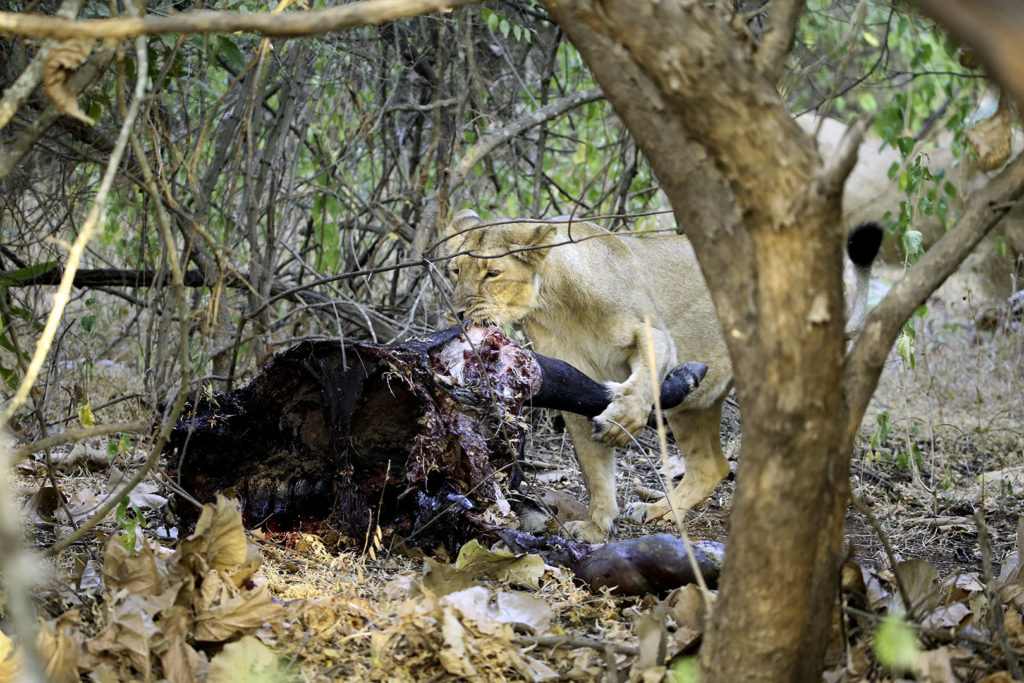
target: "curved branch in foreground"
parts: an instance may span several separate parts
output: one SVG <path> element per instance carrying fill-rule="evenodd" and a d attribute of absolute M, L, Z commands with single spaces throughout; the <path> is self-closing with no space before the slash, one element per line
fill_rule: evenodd
<path fill-rule="evenodd" d="M 953 228 L 943 236 L 891 290 L 868 317 L 863 330 L 848 355 L 844 379 L 847 414 L 844 429 L 846 441 L 850 442 L 872 395 L 885 360 L 903 325 L 909 317 L 946 278 L 955 271 L 963 260 L 1024 192 L 1024 155 L 1019 155 L 984 187 L 971 195 L 963 213 Z"/>
<path fill-rule="evenodd" d="M 43 65 L 48 56 L 53 44 L 44 44 L 40 48 L 28 66 L 22 72 L 15 82 L 6 88 L 0 101 L 0 129 L 6 125 L 39 84 L 43 69 Z M 81 10 L 85 0 L 63 0 L 57 11 L 57 16 L 73 19 Z"/>
<path fill-rule="evenodd" d="M 151 269 L 78 269 L 71 286 L 78 288 L 89 287 L 161 287 L 172 286 L 165 273 Z M 333 300 L 324 294 L 309 290 L 315 286 L 328 282 L 358 276 L 361 271 L 302 285 L 289 285 L 276 281 L 272 282 L 266 304 L 282 299 L 287 299 L 300 304 L 310 304 L 341 309 L 360 308 L 357 304 L 347 301 Z M 227 272 L 220 276 L 208 277 L 198 270 L 194 269 L 183 273 L 183 287 L 214 287 L 218 285 L 245 289 L 250 288 L 248 276 L 243 273 Z M 3 279 L 13 271 L 0 272 L 0 280 L 6 287 L 20 287 L 59 284 L 64 272 L 59 266 L 30 277 Z M 394 337 L 398 332 L 389 322 L 374 314 L 370 314 L 366 329 L 382 337 Z"/>
<path fill-rule="evenodd" d="M 115 18 L 78 21 L 24 13 L 0 12 L 0 32 L 30 37 L 60 39 L 85 38 L 128 38 L 146 35 L 174 33 L 183 34 L 250 32 L 272 37 L 291 37 L 317 35 L 368 25 L 375 25 L 401 18 L 451 10 L 465 5 L 474 4 L 480 0 L 366 0 L 327 9 L 287 13 L 259 13 L 251 14 L 223 11 L 199 11 L 167 17 Z"/>

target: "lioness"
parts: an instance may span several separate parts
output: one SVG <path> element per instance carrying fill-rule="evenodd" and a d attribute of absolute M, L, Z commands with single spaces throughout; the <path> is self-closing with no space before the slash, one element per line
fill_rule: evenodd
<path fill-rule="evenodd" d="M 698 390 L 665 416 L 685 460 L 685 476 L 670 494 L 672 505 L 680 514 L 702 502 L 730 470 L 719 439 L 722 404 L 732 384 L 731 365 L 712 302 L 689 241 L 684 236 L 636 237 L 612 234 L 590 223 L 557 219 L 549 223 L 511 220 L 473 230 L 482 221 L 472 210 L 458 212 L 448 228 L 450 253 L 469 251 L 452 259 L 450 271 L 455 283 L 453 304 L 466 318 L 503 324 L 521 321 L 537 352 L 566 361 L 609 388 L 615 400 L 591 422 L 583 416 L 564 414 L 590 498 L 588 520 L 570 523 L 569 532 L 580 540 L 602 542 L 613 530 L 619 510 L 616 501 L 614 447 L 627 444 L 629 433 L 636 434 L 647 422 L 653 401 L 645 316 L 653 328 L 654 371 L 659 381 L 682 360 L 699 360 L 710 367 Z M 664 516 L 670 509 L 667 500 L 630 505 L 628 515 L 641 521 Z"/>

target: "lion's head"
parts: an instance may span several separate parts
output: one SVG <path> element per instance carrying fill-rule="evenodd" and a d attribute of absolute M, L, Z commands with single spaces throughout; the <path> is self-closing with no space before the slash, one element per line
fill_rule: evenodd
<path fill-rule="evenodd" d="M 448 238 L 448 252 L 458 254 L 449 263 L 449 270 L 454 286 L 453 304 L 457 312 L 472 320 L 504 324 L 515 322 L 527 315 L 537 304 L 540 269 L 549 250 L 543 247 L 550 242 L 554 227 L 546 224 L 509 221 L 483 224 L 477 214 L 470 210 L 463 210 L 454 217 L 446 232 Z"/>

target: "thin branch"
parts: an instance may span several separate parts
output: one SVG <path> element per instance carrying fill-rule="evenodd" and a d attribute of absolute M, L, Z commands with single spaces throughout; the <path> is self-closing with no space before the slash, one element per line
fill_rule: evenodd
<path fill-rule="evenodd" d="M 48 354 L 69 298 L 73 276 L 86 246 L 105 211 L 105 203 L 127 144 L 129 131 L 134 124 L 145 92 L 146 79 L 141 75 L 136 82 L 135 95 L 127 115 L 123 117 L 123 123 L 96 196 L 79 235 L 70 249 L 67 272 L 53 298 L 52 309 L 27 370 L 15 394 L 0 417 L 0 435 L 4 432 L 9 421 L 26 400 Z M 33 572 L 34 559 L 21 549 L 21 538 L 0 538 L 1 563 L 6 582 L 17 633 L 26 652 L 27 667 L 26 680 L 43 680 L 37 675 L 38 661 L 34 646 L 36 629 L 27 600 L 26 586 L 21 585 L 21 578 Z M 91 527 L 84 524 L 53 546 L 52 551 L 84 536 Z M 145 40 L 136 40 L 140 73 L 145 75 L 147 60 Z M 0 448 L 0 475 L 6 479 L 8 450 L 3 444 Z M 18 527 L 15 521 L 3 526 L 0 532 L 7 536 L 9 531 Z M 104 517 L 119 499 L 112 499 L 102 512 Z M 2 516 L 13 521 L 19 517 L 5 509 Z M 9 507 L 14 499 L 6 494 L 3 505 Z M 150 458 L 155 461 L 156 448 Z M 169 435 L 170 429 L 168 425 L 165 430 Z"/>
<path fill-rule="evenodd" d="M 639 647 L 617 643 L 608 643 L 594 638 L 562 636 L 555 635 L 551 636 L 540 636 L 518 635 L 513 637 L 513 642 L 522 645 L 535 645 L 547 647 L 562 647 L 574 649 L 584 647 L 602 651 L 609 648 L 616 652 L 635 656 L 639 654 Z"/>
<path fill-rule="evenodd" d="M 859 147 L 874 117 L 866 117 L 856 121 L 847 128 L 831 158 L 824 160 L 824 165 L 815 182 L 815 188 L 818 194 L 827 199 L 833 199 L 840 196 L 847 178 L 857 162 Z"/>
<path fill-rule="evenodd" d="M 130 422 L 126 423 L 112 423 L 86 428 L 71 429 L 33 442 L 16 450 L 11 453 L 12 462 L 16 463 L 33 453 L 71 442 L 77 442 L 86 439 L 116 433 L 146 433 L 152 429 L 152 424 L 148 422 Z"/>
<path fill-rule="evenodd" d="M 34 146 L 36 142 L 63 114 L 52 102 L 36 119 L 26 126 L 17 137 L 0 147 L 0 179 L 6 177 Z M 94 51 L 89 61 L 75 72 L 68 84 L 68 89 L 77 96 L 90 86 L 94 80 L 104 73 L 116 54 L 114 47 L 103 46 Z"/>
<path fill-rule="evenodd" d="M 994 78 L 1011 93 L 1019 106 L 1024 107 L 1024 16 L 1024 7 L 1017 0 L 911 0 L 911 3 L 941 23 L 953 37 L 974 49 L 988 68 Z"/>
<path fill-rule="evenodd" d="M 1013 676 L 1013 680 L 1024 680 L 1024 674 L 1010 644 L 1004 621 L 1004 606 L 999 594 L 993 572 L 991 546 L 988 528 L 981 511 L 977 510 L 974 514 L 974 519 L 978 532 L 978 542 L 982 555 L 985 592 L 989 605 L 989 619 L 991 623 L 991 627 L 1002 650 L 1009 670 Z"/>
<path fill-rule="evenodd" d="M 856 493 L 851 492 L 850 498 L 853 505 L 869 523 L 882 545 L 890 565 L 897 588 L 904 605 L 909 621 L 917 621 L 915 605 L 911 599 L 896 569 L 898 564 L 895 553 L 887 534 L 883 530 L 877 518 L 870 509 Z"/>
<path fill-rule="evenodd" d="M 585 90 L 576 92 L 545 105 L 516 120 L 490 132 L 465 152 L 452 173 L 449 191 L 453 191 L 462 184 L 475 165 L 493 150 L 526 130 L 557 117 L 586 103 L 602 99 L 605 95 L 600 87 L 596 86 Z"/>
<path fill-rule="evenodd" d="M 0 12 L 0 33 L 52 39 L 91 38 L 128 38 L 146 35 L 175 33 L 180 34 L 249 32 L 274 37 L 292 37 L 318 35 L 368 25 L 375 25 L 406 17 L 438 12 L 448 12 L 455 8 L 476 3 L 480 0 L 365 0 L 328 9 L 287 13 L 248 13 L 220 11 L 200 11 L 165 17 L 115 18 L 79 21 L 20 13 Z"/>
<path fill-rule="evenodd" d="M 86 247 L 105 212 L 105 205 L 128 141 L 128 134 L 138 112 L 144 92 L 144 79 L 140 77 L 137 98 L 132 102 L 131 116 L 124 120 L 115 146 L 89 213 L 77 238 L 70 248 L 67 265 L 57 290 L 54 294 L 51 310 L 27 370 L 14 396 L 8 403 L 0 419 L 0 427 L 5 426 L 24 403 L 42 368 L 70 297 L 74 276 Z"/>
<path fill-rule="evenodd" d="M 191 377 L 189 372 L 188 313 L 182 274 L 182 267 L 178 254 L 173 248 L 173 238 L 168 221 L 162 211 L 158 211 L 158 222 L 165 245 L 165 252 L 172 278 L 173 290 L 178 308 L 179 328 L 179 361 L 181 365 L 181 382 L 169 414 L 152 445 L 146 461 L 133 477 L 98 507 L 92 516 L 73 532 L 59 540 L 45 551 L 47 556 L 53 557 L 83 537 L 147 476 L 154 467 L 184 406 Z M 133 99 L 123 115 L 124 122 L 115 151 L 123 150 L 131 136 L 131 125 L 137 117 L 145 92 L 146 78 L 139 77 L 136 81 Z M 147 74 L 147 56 L 145 39 L 140 37 L 136 39 L 138 73 Z M 156 192 L 156 187 L 144 155 L 139 155 L 150 192 Z M 134 7 L 129 3 L 125 8 L 134 13 Z M 113 155 L 110 169 L 116 168 Z M 137 146 L 137 138 L 132 141 Z"/>

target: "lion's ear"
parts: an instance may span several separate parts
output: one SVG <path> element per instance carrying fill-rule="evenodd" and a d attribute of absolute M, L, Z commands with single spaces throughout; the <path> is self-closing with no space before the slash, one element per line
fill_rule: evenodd
<path fill-rule="evenodd" d="M 463 209 L 454 216 L 445 231 L 445 238 L 451 238 L 481 222 L 480 216 L 470 209 Z"/>
<path fill-rule="evenodd" d="M 447 249 L 449 253 L 459 251 L 466 238 L 462 233 L 475 225 L 479 224 L 481 221 L 480 217 L 471 209 L 463 209 L 454 216 L 444 232 L 444 238 L 448 241 L 448 245 Z"/>
<path fill-rule="evenodd" d="M 505 237 L 511 250 L 521 250 L 514 255 L 518 258 L 529 263 L 539 263 L 549 254 L 549 249 L 538 249 L 554 242 L 556 234 L 555 225 L 551 224 L 524 223 L 511 225 L 505 228 Z"/>

